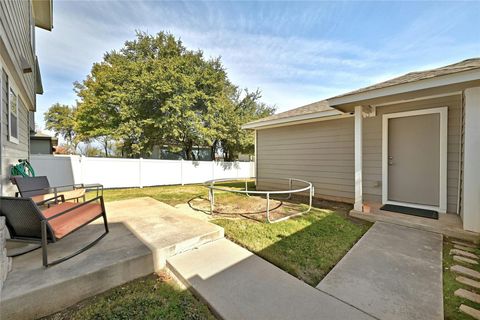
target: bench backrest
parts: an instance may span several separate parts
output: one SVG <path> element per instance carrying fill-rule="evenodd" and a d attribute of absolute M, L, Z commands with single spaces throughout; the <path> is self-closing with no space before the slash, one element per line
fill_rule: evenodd
<path fill-rule="evenodd" d="M 6 224 L 12 239 L 41 239 L 41 220 L 43 217 L 39 209 L 31 198 L 0 197 L 0 216 L 4 216 L 6 219 Z M 49 239 L 53 239 L 51 230 L 49 225 L 47 223 L 47 235 Z"/>
<path fill-rule="evenodd" d="M 47 176 L 38 176 L 36 177 L 16 177 L 15 180 L 19 192 L 22 197 L 31 197 L 44 194 L 50 193 L 49 188 L 50 190 L 50 185 Z"/>

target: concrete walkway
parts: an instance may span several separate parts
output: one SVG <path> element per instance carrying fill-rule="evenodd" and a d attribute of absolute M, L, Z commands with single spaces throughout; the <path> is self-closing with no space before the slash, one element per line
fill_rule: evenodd
<path fill-rule="evenodd" d="M 361 311 L 341 301 L 306 284 L 266 261 L 226 239 L 221 239 L 196 249 L 167 259 L 167 268 L 199 297 L 208 304 L 215 313 L 222 319 L 232 320 L 257 319 L 262 320 L 319 319 L 340 320 L 353 319 L 360 320 L 373 318 Z"/>
<path fill-rule="evenodd" d="M 442 235 L 382 222 L 377 222 L 320 283 L 317 288 L 354 306 L 379 319 L 443 319 L 442 260 Z"/>

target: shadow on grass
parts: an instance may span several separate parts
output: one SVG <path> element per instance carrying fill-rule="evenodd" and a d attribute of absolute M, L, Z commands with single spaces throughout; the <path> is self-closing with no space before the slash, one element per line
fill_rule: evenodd
<path fill-rule="evenodd" d="M 225 232 L 228 238 L 296 277 L 313 286 L 317 285 L 320 281 L 336 264 L 360 238 L 368 229 L 370 224 L 360 224 L 354 223 L 336 212 L 329 210 L 312 209 L 310 213 L 275 224 L 260 223 L 244 220 L 219 219 L 212 221 L 225 228 Z"/>

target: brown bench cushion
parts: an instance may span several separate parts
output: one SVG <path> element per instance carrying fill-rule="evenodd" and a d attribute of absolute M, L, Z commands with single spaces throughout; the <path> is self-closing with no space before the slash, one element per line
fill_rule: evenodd
<path fill-rule="evenodd" d="M 56 238 L 59 239 L 67 235 L 79 227 L 94 219 L 102 214 L 102 208 L 100 204 L 96 203 L 88 203 L 63 215 L 48 221 Z M 68 209 L 80 205 L 76 203 L 64 202 L 41 211 L 46 219 Z"/>
<path fill-rule="evenodd" d="M 85 189 L 76 189 L 68 191 L 58 192 L 57 191 L 57 195 L 64 195 L 66 201 L 70 200 L 74 200 L 83 197 L 85 194 Z M 37 203 L 45 200 L 53 198 L 55 195 L 54 193 L 51 193 L 47 194 L 32 196 L 31 198 L 32 200 Z"/>

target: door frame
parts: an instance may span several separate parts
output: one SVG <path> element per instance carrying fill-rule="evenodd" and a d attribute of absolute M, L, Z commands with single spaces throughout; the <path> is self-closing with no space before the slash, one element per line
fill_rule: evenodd
<path fill-rule="evenodd" d="M 443 107 L 433 108 L 401 112 L 385 114 L 382 117 L 382 204 L 389 204 L 407 206 L 416 208 L 434 210 L 445 214 L 447 210 L 447 159 L 448 137 L 448 106 Z M 439 183 L 439 206 L 433 206 L 395 201 L 388 200 L 388 124 L 390 119 L 395 118 L 423 115 L 428 114 L 440 114 L 440 130 L 439 134 L 440 138 L 440 147 L 439 158 L 440 162 Z"/>

